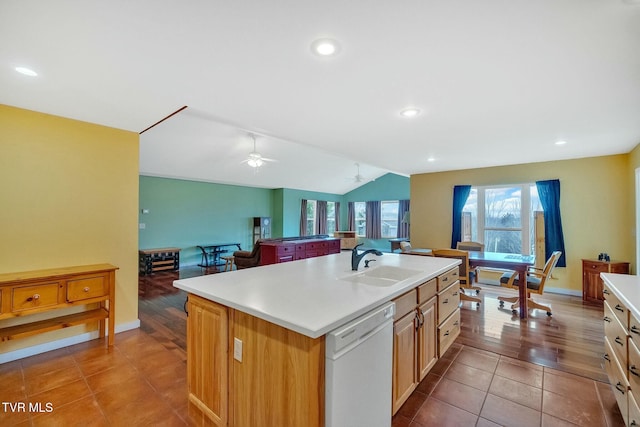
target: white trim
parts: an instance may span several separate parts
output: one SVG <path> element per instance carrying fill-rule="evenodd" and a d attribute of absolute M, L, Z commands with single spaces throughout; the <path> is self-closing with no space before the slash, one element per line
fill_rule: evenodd
<path fill-rule="evenodd" d="M 93 331 L 73 336 L 20 349 L 0 354 L 0 364 L 1 364 L 28 357 L 50 351 L 92 340 L 98 338 L 100 332 L 96 331 Z M 139 328 L 140 326 L 140 319 L 124 324 L 116 325 L 115 330 L 115 334 L 122 332 Z"/>
<path fill-rule="evenodd" d="M 564 288 L 556 288 L 545 286 L 544 291 L 544 293 L 551 293 L 565 295 L 581 297 L 582 299 L 582 291 L 580 290 L 572 290 Z"/>

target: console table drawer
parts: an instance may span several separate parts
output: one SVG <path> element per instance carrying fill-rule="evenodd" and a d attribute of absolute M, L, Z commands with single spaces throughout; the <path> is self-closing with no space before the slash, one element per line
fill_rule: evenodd
<path fill-rule="evenodd" d="M 12 292 L 12 297 L 11 312 L 15 313 L 17 312 L 38 311 L 44 308 L 54 306 L 58 304 L 58 297 L 59 283 L 57 282 L 39 284 L 34 286 L 13 287 Z"/>
<path fill-rule="evenodd" d="M 71 302 L 106 296 L 109 292 L 109 287 L 105 276 L 93 276 L 95 277 L 90 277 L 67 281 L 67 301 Z"/>

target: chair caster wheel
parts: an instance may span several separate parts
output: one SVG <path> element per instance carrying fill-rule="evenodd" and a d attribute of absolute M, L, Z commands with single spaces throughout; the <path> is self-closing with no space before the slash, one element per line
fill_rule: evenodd
<path fill-rule="evenodd" d="M 476 295 L 479 295 L 480 291 L 481 290 L 476 290 Z"/>
<path fill-rule="evenodd" d="M 517 310 L 513 309 L 512 310 L 512 314 L 516 315 L 517 314 Z"/>
<path fill-rule="evenodd" d="M 546 311 L 547 316 L 550 316 L 548 317 L 552 316 L 552 313 L 548 311 L 547 313 Z"/>
<path fill-rule="evenodd" d="M 504 307 L 504 301 L 500 301 L 499 304 L 499 305 L 501 308 Z"/>

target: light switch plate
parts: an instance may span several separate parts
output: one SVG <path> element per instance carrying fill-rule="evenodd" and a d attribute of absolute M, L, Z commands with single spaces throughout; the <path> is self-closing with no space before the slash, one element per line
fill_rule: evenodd
<path fill-rule="evenodd" d="M 243 344 L 243 342 L 239 339 L 235 337 L 234 338 L 234 351 L 233 349 L 234 355 L 234 359 L 240 362 L 242 362 Z"/>

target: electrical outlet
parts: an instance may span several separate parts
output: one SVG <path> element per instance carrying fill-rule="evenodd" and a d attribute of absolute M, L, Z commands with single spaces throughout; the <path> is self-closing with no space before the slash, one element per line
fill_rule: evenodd
<path fill-rule="evenodd" d="M 243 344 L 243 342 L 239 339 L 234 337 L 234 351 L 233 349 L 234 355 L 234 359 L 240 362 L 242 362 Z"/>
<path fill-rule="evenodd" d="M 144 230 L 142 229 L 146 229 L 146 224 L 144 223 L 139 223 L 139 229 Z"/>

